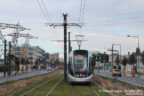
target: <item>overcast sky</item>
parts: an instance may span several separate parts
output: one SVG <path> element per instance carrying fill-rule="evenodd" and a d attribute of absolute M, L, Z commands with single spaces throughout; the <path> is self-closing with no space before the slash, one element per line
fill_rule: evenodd
<path fill-rule="evenodd" d="M 77 27 L 70 27 L 69 26 L 68 31 L 72 33 L 72 39 L 75 39 L 75 35 L 79 34 L 83 34 L 88 41 L 83 42 L 82 45 L 82 49 L 87 49 L 93 51 L 98 51 L 102 52 L 106 51 L 108 54 L 109 52 L 105 50 L 112 47 L 111 46 L 113 43 L 122 45 L 122 54 L 127 54 L 128 51 L 133 52 L 137 46 L 137 38 L 128 38 L 127 35 L 133 35 L 140 36 L 140 46 L 141 50 L 144 50 L 144 0 L 85 0 L 84 16 L 83 23 L 85 23 L 85 26 L 81 29 Z M 29 33 L 36 37 L 38 37 L 38 39 L 33 39 L 29 41 L 33 45 L 38 45 L 46 51 L 51 53 L 58 52 L 62 53 L 63 51 L 63 43 L 58 43 L 50 40 L 59 40 L 63 39 L 63 27 L 51 28 L 50 27 L 45 25 L 45 23 L 61 23 L 63 22 L 63 18 L 62 14 L 67 12 L 68 16 L 68 22 L 71 23 L 79 23 L 80 13 L 80 8 L 81 0 L 43 0 L 47 10 L 50 18 L 48 18 L 48 20 L 45 19 L 43 14 L 37 1 L 37 0 L 0 0 L 0 22 L 5 23 L 9 23 L 16 24 L 18 21 L 23 26 L 32 30 L 21 32 L 24 33 Z M 11 29 L 2 30 L 2 34 L 7 34 L 12 32 L 15 31 Z M 77 49 L 78 47 L 76 42 L 72 42 L 73 49 Z M 25 39 L 21 39 L 19 40 L 19 44 L 23 43 Z M 115 49 L 119 49 L 119 46 L 115 46 Z M 12 38 L 6 37 L 9 41 Z M 39 0 L 42 6 L 42 0 Z"/>

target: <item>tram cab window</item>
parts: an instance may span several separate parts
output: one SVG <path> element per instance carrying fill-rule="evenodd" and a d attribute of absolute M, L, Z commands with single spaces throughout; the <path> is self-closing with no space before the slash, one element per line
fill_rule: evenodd
<path fill-rule="evenodd" d="M 72 69 L 74 73 L 87 73 L 89 70 L 88 65 L 87 67 L 88 63 L 88 51 L 86 50 L 77 50 L 75 51 L 74 51 L 73 55 L 73 59 L 72 68 L 74 69 Z"/>
<path fill-rule="evenodd" d="M 88 59 L 84 56 L 83 56 L 77 55 L 79 56 L 75 56 L 74 59 L 74 71 L 77 72 L 87 72 L 88 70 L 87 63 L 88 65 Z"/>
<path fill-rule="evenodd" d="M 89 72 L 90 74 L 93 73 L 92 62 L 92 58 L 90 56 L 89 61 L 89 69 L 90 71 Z"/>
<path fill-rule="evenodd" d="M 69 59 L 68 70 L 69 68 L 69 73 L 72 74 L 72 57 L 70 57 Z"/>

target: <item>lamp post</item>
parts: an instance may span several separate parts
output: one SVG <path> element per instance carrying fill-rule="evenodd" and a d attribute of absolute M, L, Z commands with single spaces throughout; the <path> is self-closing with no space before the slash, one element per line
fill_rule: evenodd
<path fill-rule="evenodd" d="M 108 51 L 112 51 L 112 61 L 111 70 L 112 72 L 113 62 L 113 52 L 115 52 L 113 51 L 118 52 L 118 57 L 119 55 L 119 51 L 118 50 L 114 50 L 113 47 L 111 48 L 113 49 L 107 49 Z M 113 45 L 114 45 L 114 44 L 113 43 Z"/>
<path fill-rule="evenodd" d="M 104 49 L 106 49 L 107 51 L 110 51 L 111 50 L 111 48 L 106 48 L 105 46 Z M 109 68 L 109 71 L 112 71 L 112 67 L 110 67 L 110 68 L 108 67 Z M 104 57 L 104 59 L 107 59 Z M 105 51 L 104 54 L 105 54 Z M 110 66 L 110 65 L 107 65 Z M 110 62 L 109 63 L 110 64 Z M 105 61 L 104 61 L 105 62 Z M 111 65 L 112 66 L 112 65 Z"/>
<path fill-rule="evenodd" d="M 105 57 L 106 53 L 104 51 L 104 55 L 103 64 L 103 70 L 105 71 L 106 59 L 106 55 Z"/>
<path fill-rule="evenodd" d="M 139 66 L 139 54 L 140 56 L 139 51 L 137 55 L 136 53 L 137 57 L 137 62 L 136 67 L 137 70 L 136 71 L 139 69 L 137 66 Z M 139 49 L 139 36 L 135 36 L 127 35 L 127 37 L 130 37 L 137 38 L 138 42 L 138 46 L 137 44 L 138 47 L 138 51 Z"/>
<path fill-rule="evenodd" d="M 111 49 L 112 53 L 112 67 L 113 65 L 113 57 L 114 45 L 119 45 L 120 47 L 120 52 L 119 50 L 120 54 L 120 58 L 119 59 L 121 63 L 121 44 L 114 44 L 113 42 L 112 47 L 112 51 Z"/>
<path fill-rule="evenodd" d="M 116 45 L 120 46 L 120 52 L 119 50 L 120 55 L 119 53 L 119 59 L 121 63 L 121 44 L 113 44 Z"/>

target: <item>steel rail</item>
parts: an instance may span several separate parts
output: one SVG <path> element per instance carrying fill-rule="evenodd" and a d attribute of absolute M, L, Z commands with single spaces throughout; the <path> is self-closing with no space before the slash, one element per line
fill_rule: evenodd
<path fill-rule="evenodd" d="M 58 81 L 56 83 L 48 92 L 45 96 L 49 96 L 49 95 L 56 87 L 63 79 L 64 78 L 61 79 Z"/>
<path fill-rule="evenodd" d="M 72 96 L 75 96 L 74 88 L 74 84 L 73 83 L 72 90 Z"/>
<path fill-rule="evenodd" d="M 97 96 L 101 96 L 97 93 L 99 92 L 96 92 L 95 88 L 94 90 L 90 85 L 89 87 L 91 91 L 92 89 L 92 92 Z"/>
<path fill-rule="evenodd" d="M 27 94 L 40 87 L 53 80 L 54 80 L 59 77 L 58 75 L 58 77 L 54 77 L 54 78 L 42 83 L 41 83 L 37 86 L 27 91 L 21 95 L 19 96 L 26 96 Z"/>
<path fill-rule="evenodd" d="M 99 84 L 94 81 L 91 82 L 93 83 L 103 90 L 107 90 Z M 108 93 L 112 96 L 119 96 L 117 95 L 112 93 Z"/>

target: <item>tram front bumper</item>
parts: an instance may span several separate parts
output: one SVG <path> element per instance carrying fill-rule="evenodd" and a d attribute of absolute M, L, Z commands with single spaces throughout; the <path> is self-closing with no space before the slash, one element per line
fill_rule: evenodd
<path fill-rule="evenodd" d="M 82 78 L 74 77 L 69 74 L 68 73 L 69 80 L 70 82 L 75 83 L 87 83 L 92 81 L 93 74 L 90 75 L 90 76 Z"/>

